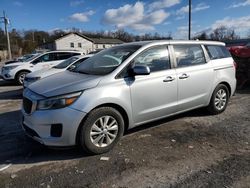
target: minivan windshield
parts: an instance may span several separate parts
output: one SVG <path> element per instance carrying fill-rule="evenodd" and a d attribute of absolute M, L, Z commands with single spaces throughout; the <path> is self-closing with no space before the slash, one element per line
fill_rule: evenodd
<path fill-rule="evenodd" d="M 118 46 L 107 49 L 100 52 L 88 59 L 84 61 L 84 63 L 79 65 L 79 66 L 74 69 L 70 70 L 71 71 L 85 74 L 98 75 L 105 75 L 110 73 L 114 70 L 124 61 L 132 54 L 136 51 L 142 46 L 139 45 L 126 45 L 122 46 Z"/>
<path fill-rule="evenodd" d="M 67 67 L 74 62 L 80 58 L 74 56 L 72 57 L 67 59 L 55 66 L 52 68 L 63 69 Z"/>

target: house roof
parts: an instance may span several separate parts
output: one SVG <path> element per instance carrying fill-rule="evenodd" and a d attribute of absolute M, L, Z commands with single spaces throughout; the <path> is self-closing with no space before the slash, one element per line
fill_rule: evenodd
<path fill-rule="evenodd" d="M 57 39 L 56 40 L 56 41 L 61 39 L 71 34 L 74 34 L 79 36 L 94 43 L 95 44 L 120 44 L 125 43 L 119 39 L 113 38 L 91 38 L 81 34 L 77 32 L 71 32 L 69 33 L 68 33 L 61 37 Z"/>
<path fill-rule="evenodd" d="M 124 43 L 124 42 L 118 39 L 112 38 L 89 38 L 94 42 L 92 43 L 99 44 L 120 44 Z"/>

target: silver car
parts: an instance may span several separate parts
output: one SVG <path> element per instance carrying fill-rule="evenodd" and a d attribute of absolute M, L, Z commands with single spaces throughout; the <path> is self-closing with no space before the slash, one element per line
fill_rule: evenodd
<path fill-rule="evenodd" d="M 41 143 L 50 146 L 69 146 L 79 144 L 85 151 L 96 154 L 107 152 L 116 144 L 126 130 L 142 124 L 201 107 L 206 107 L 211 114 L 219 114 L 225 110 L 229 99 L 235 92 L 236 85 L 234 61 L 225 47 L 225 43 L 208 41 L 149 41 L 124 44 L 107 49 L 86 60 L 83 64 L 72 70 L 53 75 L 35 82 L 23 91 L 23 127 L 26 133 Z"/>

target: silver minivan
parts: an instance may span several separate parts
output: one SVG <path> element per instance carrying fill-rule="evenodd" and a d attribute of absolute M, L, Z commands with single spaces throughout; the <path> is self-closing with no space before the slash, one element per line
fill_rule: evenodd
<path fill-rule="evenodd" d="M 41 143 L 50 146 L 63 146 L 80 145 L 85 151 L 96 154 L 107 152 L 116 144 L 126 130 L 142 124 L 201 107 L 206 107 L 211 114 L 219 114 L 225 110 L 229 99 L 235 92 L 236 85 L 234 61 L 225 47 L 225 43 L 208 41 L 171 41 L 150 41 L 129 43 L 113 47 L 102 51 L 86 60 L 83 64 L 73 69 L 44 78 L 30 85 L 24 90 L 22 111 L 23 115 L 23 127 L 26 133 Z"/>

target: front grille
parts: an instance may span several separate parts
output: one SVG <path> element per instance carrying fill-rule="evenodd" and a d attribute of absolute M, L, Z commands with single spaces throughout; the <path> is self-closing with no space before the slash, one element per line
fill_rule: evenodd
<path fill-rule="evenodd" d="M 23 107 L 24 111 L 28 114 L 30 114 L 32 110 L 32 101 L 27 98 L 23 97 Z"/>

